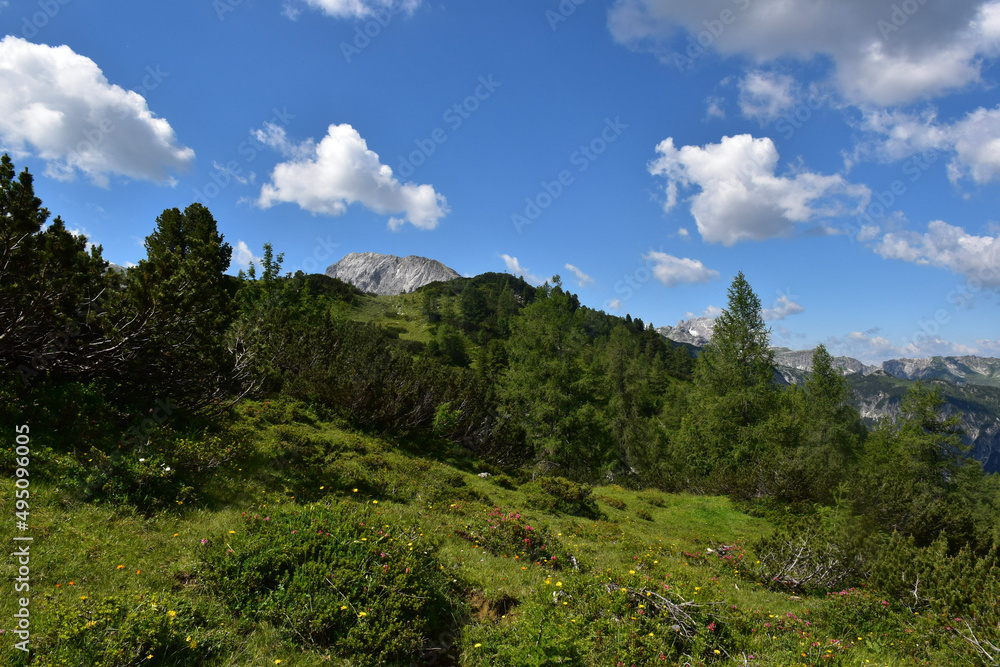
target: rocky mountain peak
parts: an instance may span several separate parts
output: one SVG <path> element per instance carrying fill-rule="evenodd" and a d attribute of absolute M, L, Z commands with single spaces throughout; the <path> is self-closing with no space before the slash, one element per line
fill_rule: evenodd
<path fill-rule="evenodd" d="M 362 291 L 379 295 L 395 295 L 412 292 L 432 282 L 452 280 L 461 277 L 459 273 L 436 260 L 414 255 L 401 257 L 370 252 L 348 254 L 325 270 L 325 275 L 350 283 Z"/>

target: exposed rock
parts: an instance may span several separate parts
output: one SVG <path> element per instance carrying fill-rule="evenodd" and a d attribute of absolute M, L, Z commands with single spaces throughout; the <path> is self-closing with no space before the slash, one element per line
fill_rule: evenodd
<path fill-rule="evenodd" d="M 438 261 L 414 255 L 403 257 L 368 252 L 364 253 L 351 253 L 326 269 L 326 275 L 352 284 L 362 291 L 382 295 L 395 295 L 412 292 L 432 282 L 452 280 L 461 276 L 457 272 Z"/>
<path fill-rule="evenodd" d="M 675 326 L 664 326 L 657 329 L 658 333 L 672 341 L 702 347 L 706 346 L 711 340 L 715 324 L 715 318 L 707 317 L 697 317 L 689 320 L 682 320 Z"/>

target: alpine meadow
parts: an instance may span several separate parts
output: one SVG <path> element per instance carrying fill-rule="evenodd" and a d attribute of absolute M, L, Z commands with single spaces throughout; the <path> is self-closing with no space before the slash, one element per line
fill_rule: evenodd
<path fill-rule="evenodd" d="M 1000 105 L 1000 0 L 543 0 L 533 3 L 438 0 L 180 0 L 174 3 L 94 3 L 87 0 L 0 0 L 0 662 L 1 667 L 653 667 L 1000 667 Z"/>

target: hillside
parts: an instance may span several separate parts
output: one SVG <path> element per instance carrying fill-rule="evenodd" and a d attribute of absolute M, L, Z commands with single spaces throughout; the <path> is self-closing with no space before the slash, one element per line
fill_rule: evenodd
<path fill-rule="evenodd" d="M 47 218 L 24 173 L 15 189 L 19 208 L 0 218 L 0 233 L 19 242 L 0 246 L 0 420 L 13 427 L 0 453 L 11 554 L 0 567 L 17 594 L 0 598 L 0 664 L 18 666 L 440 665 L 673 665 L 969 664 L 1000 659 L 1000 521 L 1000 480 L 969 461 L 942 394 L 916 382 L 900 397 L 898 416 L 869 429 L 850 401 L 850 388 L 823 347 L 816 350 L 803 388 L 778 384 L 760 301 L 742 273 L 730 287 L 730 317 L 715 323 L 712 345 L 695 358 L 689 344 L 672 343 L 643 321 L 588 308 L 558 281 L 538 288 L 505 273 L 432 281 L 412 293 L 378 296 L 332 276 L 282 273 L 282 254 L 265 244 L 260 260 L 235 277 L 225 273 L 233 252 L 203 204 L 164 211 L 145 243 L 147 258 L 122 272 L 109 272 L 98 247 Z"/>
<path fill-rule="evenodd" d="M 900 416 L 900 400 L 915 381 L 924 381 L 939 389 L 946 402 L 949 414 L 961 413 L 960 425 L 964 433 L 963 440 L 971 449 L 971 455 L 979 461 L 987 472 L 1000 472 L 1000 359 L 970 356 L 888 360 L 878 366 L 868 365 L 852 357 L 840 356 L 832 358 L 833 365 L 842 372 L 852 387 L 852 401 L 870 427 L 884 418 L 896 419 Z M 792 350 L 776 346 L 774 352 L 776 378 L 785 384 L 802 386 L 811 369 L 814 350 Z M 695 354 L 710 341 L 714 325 L 714 319 L 703 317 L 681 322 L 673 327 L 662 327 L 657 330 L 660 334 L 680 344 L 689 345 Z"/>
<path fill-rule="evenodd" d="M 326 422 L 304 405 L 286 401 L 245 401 L 226 432 L 239 435 L 240 451 L 213 470 L 182 503 L 151 514 L 129 504 L 73 502 L 73 482 L 43 473 L 33 485 L 31 567 L 33 641 L 39 664 L 130 664 L 133 657 L 154 665 L 345 665 L 409 664 L 398 657 L 417 651 L 419 664 L 506 665 L 547 664 L 792 664 L 956 664 L 966 642 L 944 622 L 856 589 L 839 594 L 791 592 L 769 585 L 754 544 L 774 530 L 770 522 L 745 514 L 725 498 L 629 490 L 613 485 L 580 491 L 510 476 L 441 443 L 376 438 Z M 35 465 L 70 471 L 80 464 L 41 443 L 59 444 L 38 428 Z M 23 665 L 12 641 L 0 643 L 0 664 Z M 321 544 L 329 544 L 328 569 L 311 569 Z M 301 529 L 318 523 L 333 540 L 322 542 Z M 13 596 L 3 596 L 0 612 L 8 619 L 18 610 Z M 405 596 L 433 594 L 436 607 Z M 160 464 L 147 459 L 137 470 L 163 470 Z M 271 587 L 287 580 L 287 591 Z"/>

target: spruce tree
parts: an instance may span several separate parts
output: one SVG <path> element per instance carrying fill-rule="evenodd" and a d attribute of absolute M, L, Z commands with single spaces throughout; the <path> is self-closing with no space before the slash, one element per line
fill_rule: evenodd
<path fill-rule="evenodd" d="M 715 490 L 741 495 L 759 494 L 774 462 L 767 450 L 774 438 L 766 423 L 775 410 L 778 388 L 774 380 L 773 355 L 769 343 L 769 331 L 763 319 L 760 299 L 752 289 L 741 271 L 733 281 L 728 291 L 728 305 L 716 322 L 711 341 L 702 352 L 695 366 L 695 400 L 675 442 L 675 456 L 691 486 L 707 485 Z"/>

